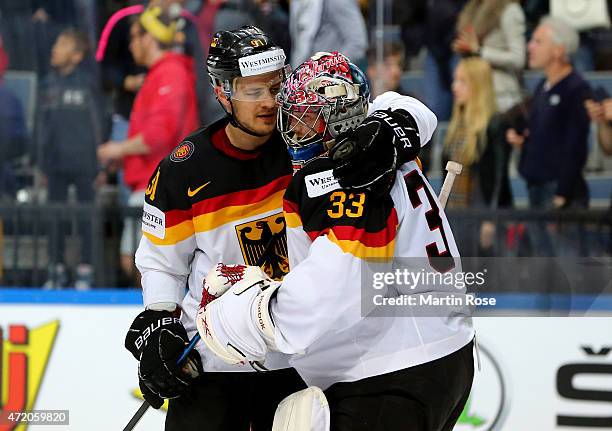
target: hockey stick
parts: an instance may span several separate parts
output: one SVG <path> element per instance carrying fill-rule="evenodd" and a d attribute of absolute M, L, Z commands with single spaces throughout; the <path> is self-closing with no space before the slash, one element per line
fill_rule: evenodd
<path fill-rule="evenodd" d="M 148 409 L 150 405 L 145 399 L 139 408 L 123 430 L 124 431 L 132 431 L 137 424 Z M 194 348 L 201 338 L 199 333 L 197 331 L 191 340 L 180 357 L 177 361 L 177 365 L 180 365 Z M 273 243 L 273 238 L 271 238 L 265 248 L 261 255 L 255 265 L 259 266 L 263 265 L 265 256 L 270 249 Z M 261 368 L 265 370 L 264 366 L 258 362 L 254 362 L 262 367 Z"/>
<path fill-rule="evenodd" d="M 454 181 L 456 176 L 460 174 L 462 170 L 462 166 L 459 162 L 449 161 L 446 166 L 447 174 L 445 178 L 444 182 L 441 188 L 439 196 L 439 200 L 442 207 L 444 209 L 453 186 Z"/>

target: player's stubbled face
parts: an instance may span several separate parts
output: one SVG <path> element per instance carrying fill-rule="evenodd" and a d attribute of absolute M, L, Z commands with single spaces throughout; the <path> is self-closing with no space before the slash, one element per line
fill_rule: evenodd
<path fill-rule="evenodd" d="M 236 79 L 234 83 L 234 93 L 232 97 L 234 114 L 237 118 L 238 122 L 257 133 L 262 135 L 271 134 L 274 130 L 276 126 L 277 106 L 275 97 L 280 87 L 281 80 L 278 72 L 256 76 Z"/>

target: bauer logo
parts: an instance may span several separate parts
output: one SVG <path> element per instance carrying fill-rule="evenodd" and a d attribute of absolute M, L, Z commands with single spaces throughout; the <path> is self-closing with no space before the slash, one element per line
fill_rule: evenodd
<path fill-rule="evenodd" d="M 1 417 L 3 412 L 20 412 L 33 410 L 57 334 L 59 326 L 59 321 L 53 321 L 32 329 L 20 324 L 12 324 L 5 328 L 0 327 L 0 396 Z M 0 420 L 0 431 L 23 431 L 27 430 L 27 424 L 9 424 Z"/>
<path fill-rule="evenodd" d="M 473 386 L 467 403 L 453 431 L 490 431 L 502 429 L 503 412 L 507 411 L 507 396 L 505 382 L 499 365 L 491 353 L 479 344 L 481 367 L 481 371 L 475 370 Z"/>

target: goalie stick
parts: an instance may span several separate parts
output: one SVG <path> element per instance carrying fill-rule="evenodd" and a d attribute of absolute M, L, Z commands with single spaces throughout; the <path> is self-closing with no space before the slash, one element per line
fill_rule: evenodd
<path fill-rule="evenodd" d="M 447 201 L 453 186 L 454 181 L 456 176 L 460 174 L 462 170 L 462 166 L 460 163 L 452 161 L 448 161 L 445 168 L 448 172 L 446 176 L 443 184 L 440 191 L 439 198 L 440 203 L 443 209 L 445 208 Z"/>
<path fill-rule="evenodd" d="M 448 171 L 440 191 L 439 200 L 443 210 L 445 207 L 454 183 L 455 177 L 461 173 L 462 169 L 462 164 L 453 161 L 449 161 L 446 166 L 446 170 Z M 132 431 L 136 425 L 148 409 L 150 405 L 145 399 L 140 407 L 123 430 L 124 431 Z M 190 341 L 183 353 L 177 362 L 177 366 L 181 364 L 199 341 L 201 336 L 197 332 Z M 263 265 L 263 259 L 272 242 L 271 240 L 270 242 L 266 247 L 260 258 L 259 266 Z"/>

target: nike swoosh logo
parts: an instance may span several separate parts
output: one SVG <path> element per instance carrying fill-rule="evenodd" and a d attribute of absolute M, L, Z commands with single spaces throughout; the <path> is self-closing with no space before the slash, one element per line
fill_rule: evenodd
<path fill-rule="evenodd" d="M 208 182 L 204 184 L 192 191 L 190 187 L 188 188 L 187 193 L 188 197 L 192 197 L 194 196 L 201 190 L 205 187 L 210 184 L 211 181 L 208 181 Z"/>

